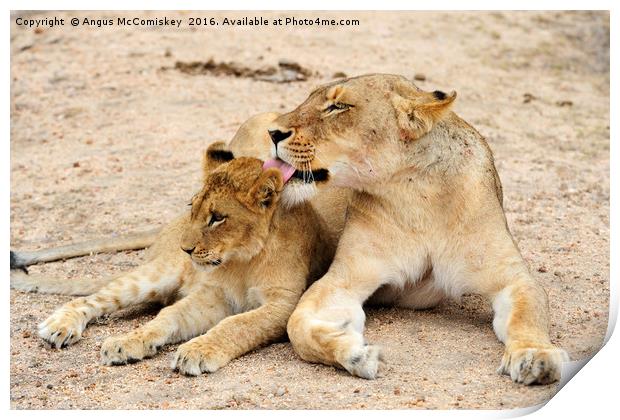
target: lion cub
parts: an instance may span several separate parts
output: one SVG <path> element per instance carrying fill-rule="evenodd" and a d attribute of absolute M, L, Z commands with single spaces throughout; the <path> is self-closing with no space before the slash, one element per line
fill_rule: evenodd
<path fill-rule="evenodd" d="M 150 250 L 151 256 L 148 262 L 129 273 L 120 276 L 92 295 L 71 301 L 59 309 L 39 326 L 39 335 L 54 347 L 63 347 L 78 341 L 86 325 L 94 318 L 138 303 L 159 301 L 165 303 L 178 299 L 175 303 L 166 307 L 151 321 L 127 334 L 109 338 L 103 344 L 101 350 L 102 363 L 109 365 L 132 363 L 154 355 L 165 344 L 191 340 L 179 346 L 172 363 L 172 368 L 188 375 L 198 375 L 203 372 L 214 372 L 231 360 L 284 335 L 288 318 L 309 283 L 324 273 L 335 251 L 323 240 L 323 222 L 309 204 L 286 209 L 278 203 L 285 180 L 277 168 L 263 170 L 262 161 L 252 158 L 233 159 L 232 153 L 223 149 L 223 143 L 216 143 L 208 149 L 205 156 L 203 188 L 192 200 L 190 213 L 182 216 L 166 227 Z"/>

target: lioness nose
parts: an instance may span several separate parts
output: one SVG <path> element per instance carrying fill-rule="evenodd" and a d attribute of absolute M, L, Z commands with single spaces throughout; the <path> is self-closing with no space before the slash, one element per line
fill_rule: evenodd
<path fill-rule="evenodd" d="M 183 251 L 187 253 L 187 254 L 191 256 L 195 248 L 195 247 L 187 249 L 189 248 L 187 248 L 181 247 Z"/>
<path fill-rule="evenodd" d="M 292 132 L 292 131 L 283 132 L 279 130 L 269 130 L 268 132 L 273 142 L 276 147 L 279 142 L 284 140 L 291 136 Z"/>

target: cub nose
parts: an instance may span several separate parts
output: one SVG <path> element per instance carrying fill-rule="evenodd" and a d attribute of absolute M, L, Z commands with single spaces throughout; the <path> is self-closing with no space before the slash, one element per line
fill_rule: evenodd
<path fill-rule="evenodd" d="M 268 132 L 273 142 L 276 147 L 279 142 L 284 140 L 291 136 L 292 132 L 292 131 L 283 132 L 279 130 L 268 130 Z"/>
<path fill-rule="evenodd" d="M 196 247 L 191 248 L 187 248 L 181 247 L 183 251 L 187 253 L 187 254 L 191 256 L 195 248 Z"/>

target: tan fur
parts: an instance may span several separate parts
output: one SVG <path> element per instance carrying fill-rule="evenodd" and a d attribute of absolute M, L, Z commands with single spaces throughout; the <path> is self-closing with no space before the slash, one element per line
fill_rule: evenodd
<path fill-rule="evenodd" d="M 179 346 L 171 367 L 191 376 L 215 371 L 232 359 L 285 334 L 287 320 L 308 283 L 319 277 L 326 271 L 335 251 L 335 243 L 328 242 L 330 233 L 322 228 L 326 224 L 308 203 L 286 210 L 278 203 L 283 185 L 281 175 L 276 169 L 262 171 L 262 161 L 252 158 L 240 158 L 224 163 L 212 157 L 210 152 L 223 150 L 221 144 L 213 144 L 205 156 L 204 189 L 193 198 L 191 212 L 181 216 L 165 228 L 150 250 L 148 262 L 133 271 L 113 280 L 93 295 L 76 299 L 64 305 L 39 326 L 39 335 L 53 346 L 59 348 L 78 342 L 86 325 L 94 318 L 138 303 L 151 302 L 174 303 L 162 310 L 152 321 L 125 335 L 108 338 L 101 347 L 101 361 L 108 365 L 131 363 L 153 355 L 165 344 L 191 340 Z M 211 224 L 215 213 L 223 217 Z"/>
<path fill-rule="evenodd" d="M 479 293 L 493 301 L 495 311 L 494 330 L 507 347 L 499 372 L 510 374 L 513 380 L 527 384 L 552 382 L 559 379 L 561 363 L 569 359 L 566 352 L 553 346 L 548 335 L 548 307 L 546 292 L 531 276 L 508 229 L 502 205 L 502 190 L 489 147 L 478 132 L 449 109 L 457 94 L 423 92 L 405 78 L 389 75 L 368 75 L 330 84 L 317 89 L 295 110 L 276 119 L 270 131 L 291 134 L 277 145 L 277 156 L 299 169 L 329 169 L 329 184 L 355 189 L 335 258 L 328 272 L 305 293 L 288 324 L 288 333 L 296 351 L 305 360 L 339 366 L 360 377 L 375 378 L 382 361 L 379 349 L 366 343 L 363 336 L 364 318 L 362 304 L 366 301 L 416 308 L 432 307 L 444 297 L 458 297 L 465 293 Z"/>

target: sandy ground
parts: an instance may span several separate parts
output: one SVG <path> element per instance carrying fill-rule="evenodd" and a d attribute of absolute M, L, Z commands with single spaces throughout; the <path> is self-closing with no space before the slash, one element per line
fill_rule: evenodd
<path fill-rule="evenodd" d="M 600 348 L 607 324 L 609 285 L 609 18 L 607 13 L 342 13 L 360 20 L 359 27 L 188 28 L 188 16 L 240 16 L 244 13 L 157 13 L 186 19 L 183 28 L 62 27 L 37 31 L 13 25 L 11 35 L 11 245 L 15 249 L 34 249 L 161 226 L 182 210 L 200 183 L 200 152 L 213 140 L 230 138 L 241 121 L 258 112 L 288 110 L 300 103 L 314 86 L 330 80 L 337 71 L 352 75 L 373 72 L 426 75 L 418 84 L 425 89 L 458 90 L 456 111 L 486 136 L 494 152 L 505 191 L 505 207 L 510 227 L 533 273 L 549 292 L 554 342 L 568 350 L 572 359 L 586 358 Z M 30 294 L 12 291 L 10 399 L 12 408 L 506 408 L 531 406 L 551 398 L 557 386 L 523 387 L 495 373 L 503 350 L 492 331 L 490 305 L 474 296 L 424 312 L 389 309 L 368 310 L 367 335 L 370 341 L 383 345 L 389 366 L 384 377 L 373 381 L 361 380 L 333 368 L 301 362 L 286 341 L 252 352 L 211 375 L 194 378 L 183 377 L 168 369 L 173 345 L 153 359 L 121 368 L 98 365 L 98 347 L 107 336 L 129 331 L 155 315 L 154 308 L 123 312 L 100 320 L 86 330 L 83 341 L 64 351 L 47 350 L 35 334 L 36 325 L 70 297 Z M 304 82 L 280 84 L 228 76 L 188 75 L 161 67 L 173 67 L 176 61 L 208 60 L 235 61 L 251 68 L 277 64 L 280 59 L 294 60 L 318 74 Z M 101 255 L 33 267 L 32 271 L 71 278 L 104 276 L 139 265 L 143 252 L 128 252 L 115 255 Z M 94 13 L 79 15 L 100 18 L 121 14 Z M 306 17 L 337 16 L 333 13 L 309 13 Z M 155 13 L 130 13 L 125 16 L 154 17 Z M 272 17 L 291 13 L 249 13 Z M 68 19 L 75 14 L 55 13 Z"/>

